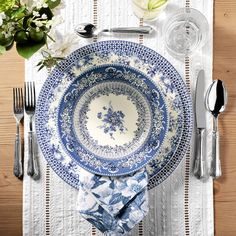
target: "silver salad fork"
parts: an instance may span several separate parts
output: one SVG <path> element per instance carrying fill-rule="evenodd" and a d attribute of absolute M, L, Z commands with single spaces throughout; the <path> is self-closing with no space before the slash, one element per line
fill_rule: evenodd
<path fill-rule="evenodd" d="M 22 120 L 24 116 L 24 112 L 23 93 L 22 88 L 13 88 L 13 110 L 14 116 L 16 120 L 16 129 L 15 146 L 14 159 L 14 163 L 13 172 L 16 177 L 20 178 L 23 176 L 22 159 L 22 147 L 20 134 L 19 127 L 20 123 Z"/>
<path fill-rule="evenodd" d="M 34 180 L 39 179 L 40 176 L 38 163 L 36 158 L 35 147 L 35 142 L 33 128 L 33 124 L 32 126 L 33 121 L 33 117 L 35 113 L 36 100 L 35 91 L 35 83 L 33 82 L 25 82 L 24 90 L 25 92 L 25 111 L 27 115 L 28 115 L 30 119 L 29 123 L 28 142 L 28 160 L 27 173 L 28 175 L 33 177 Z"/>

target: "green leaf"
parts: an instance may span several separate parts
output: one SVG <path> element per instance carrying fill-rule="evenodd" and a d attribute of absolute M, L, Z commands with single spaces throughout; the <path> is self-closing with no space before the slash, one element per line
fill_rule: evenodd
<path fill-rule="evenodd" d="M 36 43 L 22 44 L 16 44 L 16 48 L 19 55 L 26 59 L 28 59 L 35 53 L 43 46 L 45 45 L 45 41 L 43 41 L 43 42 L 35 44 Z"/>
<path fill-rule="evenodd" d="M 11 8 L 15 5 L 15 0 L 0 0 L 0 12 L 4 12 Z"/>
<path fill-rule="evenodd" d="M 0 55 L 3 55 L 4 54 L 6 50 L 5 47 L 0 45 Z"/>
<path fill-rule="evenodd" d="M 21 7 L 12 13 L 11 16 L 12 18 L 19 19 L 25 16 L 25 9 L 27 9 L 23 6 Z"/>
<path fill-rule="evenodd" d="M 50 9 L 52 9 L 58 6 L 61 2 L 61 0 L 51 1 L 53 0 L 49 0 L 45 3 L 47 3 Z"/>

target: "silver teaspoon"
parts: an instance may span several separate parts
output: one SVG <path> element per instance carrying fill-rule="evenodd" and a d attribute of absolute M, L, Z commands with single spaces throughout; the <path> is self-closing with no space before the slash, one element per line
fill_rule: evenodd
<path fill-rule="evenodd" d="M 210 174 L 214 179 L 218 178 L 222 175 L 221 170 L 220 156 L 219 147 L 219 143 L 218 122 L 218 118 L 219 114 L 223 112 L 225 110 L 227 102 L 227 92 L 223 82 L 220 80 L 215 80 L 210 86 L 207 91 L 206 96 L 206 108 L 210 111 L 213 116 L 213 123 L 212 144 L 212 158 L 211 163 Z"/>
<path fill-rule="evenodd" d="M 100 30 L 96 28 L 96 26 L 90 23 L 81 23 L 83 24 L 79 24 L 75 30 L 76 33 L 80 36 L 86 38 L 91 38 L 95 36 L 97 36 L 102 33 L 108 32 L 109 33 L 113 33 L 138 34 L 150 34 L 154 29 L 150 26 L 131 27 L 122 27 L 116 28 L 104 29 Z"/>

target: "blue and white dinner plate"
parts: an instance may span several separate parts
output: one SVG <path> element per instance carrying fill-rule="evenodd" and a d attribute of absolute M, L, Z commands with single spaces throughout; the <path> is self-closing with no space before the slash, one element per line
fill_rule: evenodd
<path fill-rule="evenodd" d="M 74 187 L 79 188 L 78 177 L 82 167 L 92 172 L 107 175 L 121 175 L 135 171 L 147 163 L 146 167 L 149 175 L 149 189 L 159 184 L 171 174 L 183 157 L 189 144 L 192 130 L 192 106 L 189 93 L 181 77 L 169 62 L 153 50 L 135 43 L 124 41 L 104 41 L 83 47 L 73 53 L 56 67 L 43 85 L 38 98 L 36 112 L 36 129 L 38 141 L 44 156 L 52 168 L 61 178 Z M 140 77 L 138 86 L 125 78 Z M 151 151 L 151 156 L 143 155 L 147 150 Z M 155 131 L 158 136 L 155 143 L 153 139 Z M 110 79 L 106 76 L 113 73 Z M 150 94 L 154 102 L 150 102 Z M 141 117 L 140 109 L 144 111 Z M 145 123 L 139 120 L 145 118 Z M 132 116 L 135 121 L 131 122 Z M 157 125 L 157 130 L 153 129 Z"/>
<path fill-rule="evenodd" d="M 164 98 L 161 92 L 155 84 L 149 78 L 139 71 L 133 68 L 123 65 L 109 64 L 94 67 L 86 71 L 73 80 L 63 95 L 58 110 L 58 126 L 59 136 L 67 153 L 78 162 L 80 166 L 89 171 L 100 175 L 115 176 L 128 174 L 141 168 L 154 157 L 156 156 L 162 145 L 168 130 L 168 113 Z"/>

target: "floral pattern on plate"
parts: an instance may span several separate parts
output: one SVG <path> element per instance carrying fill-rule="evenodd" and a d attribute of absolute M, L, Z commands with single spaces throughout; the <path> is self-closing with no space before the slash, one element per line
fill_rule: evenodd
<path fill-rule="evenodd" d="M 102 129 L 104 133 L 109 135 L 111 137 L 109 138 L 115 139 L 113 135 L 114 133 L 118 132 L 123 133 L 128 130 L 124 125 L 124 121 L 125 115 L 121 110 L 115 111 L 110 100 L 109 103 L 107 106 L 103 106 L 103 111 L 97 113 L 97 118 L 99 118 L 104 123 L 101 125 L 97 127 L 101 129 Z"/>
<path fill-rule="evenodd" d="M 162 95 L 158 88 L 145 75 L 131 67 L 121 65 L 109 64 L 95 67 L 84 72 L 73 81 L 63 95 L 58 110 L 58 125 L 59 135 L 66 150 L 83 168 L 97 174 L 112 176 L 124 175 L 135 171 L 141 168 L 156 155 L 161 148 L 168 130 L 168 115 L 166 105 Z M 96 114 L 100 114 L 100 110 L 107 106 L 111 101 L 119 113 L 113 113 L 110 107 L 110 113 L 105 113 L 106 117 L 116 114 L 122 114 L 123 123 L 119 123 L 122 129 L 126 127 L 126 132 L 114 132 L 114 127 L 110 136 L 104 131 L 104 123 Z M 107 127 L 109 132 L 110 126 Z"/>

